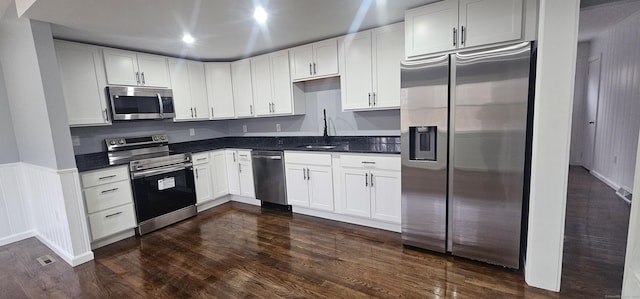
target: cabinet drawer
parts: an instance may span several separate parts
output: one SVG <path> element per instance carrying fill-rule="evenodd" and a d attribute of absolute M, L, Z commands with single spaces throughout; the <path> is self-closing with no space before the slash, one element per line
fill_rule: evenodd
<path fill-rule="evenodd" d="M 89 219 L 92 241 L 94 241 L 125 230 L 133 228 L 136 226 L 136 220 L 134 212 L 133 204 L 128 204 L 126 205 L 110 209 L 89 215 Z"/>
<path fill-rule="evenodd" d="M 129 181 L 129 173 L 126 165 L 119 167 L 115 167 L 93 171 L 83 172 L 81 176 L 83 188 L 86 188 L 104 184 L 114 182 L 125 180 Z"/>
<path fill-rule="evenodd" d="M 341 155 L 340 160 L 342 167 L 350 167 L 378 169 L 392 170 L 396 170 L 400 171 L 401 165 L 400 155 L 387 156 L 379 155 Z"/>
<path fill-rule="evenodd" d="M 249 150 L 238 150 L 237 152 L 238 154 L 238 158 L 240 162 L 251 162 L 251 151 Z"/>
<path fill-rule="evenodd" d="M 285 163 L 292 163 L 308 165 L 330 166 L 332 165 L 331 158 L 331 154 L 323 154 L 297 153 L 285 152 Z"/>
<path fill-rule="evenodd" d="M 193 154 L 192 156 L 192 160 L 194 165 L 209 163 L 209 153 L 207 152 L 203 152 L 205 153 L 201 153 Z"/>
<path fill-rule="evenodd" d="M 84 189 L 84 193 L 87 211 L 89 213 L 93 213 L 102 210 L 133 202 L 130 181 L 128 180 L 114 183 L 106 184 Z"/>

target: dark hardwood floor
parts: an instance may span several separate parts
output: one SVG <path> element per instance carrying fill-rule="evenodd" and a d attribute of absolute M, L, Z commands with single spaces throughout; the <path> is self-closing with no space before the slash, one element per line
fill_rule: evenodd
<path fill-rule="evenodd" d="M 163 298 L 241 298 L 245 297 L 268 298 L 358 298 L 362 297 L 417 298 L 600 298 L 609 291 L 599 287 L 609 285 L 608 280 L 621 278 L 621 267 L 606 268 L 607 275 L 598 276 L 602 270 L 597 267 L 599 250 L 585 248 L 583 244 L 570 245 L 572 238 L 592 246 L 596 243 L 604 245 L 611 241 L 600 235 L 605 228 L 582 229 L 571 218 L 586 218 L 570 199 L 567 211 L 567 244 L 565 248 L 565 268 L 562 293 L 548 292 L 527 286 L 521 273 L 459 258 L 403 248 L 399 234 L 300 215 L 292 215 L 237 203 L 228 203 L 204 212 L 196 217 L 140 238 L 130 238 L 95 251 L 95 260 L 74 268 L 68 266 L 38 241 L 33 238 L 0 247 L 0 298 L 126 298 L 130 297 Z M 45 254 L 51 254 L 59 261 L 44 267 L 34 259 Z M 572 168 L 572 183 L 580 183 L 589 178 L 573 177 L 576 171 Z M 582 188 L 571 187 L 570 196 L 574 197 Z M 624 218 L 610 209 L 606 216 Z M 626 233 L 611 233 L 611 238 L 624 235 L 626 241 Z M 584 264 L 579 256 L 595 264 Z M 618 263 L 619 259 L 611 257 L 611 263 Z M 593 205 L 602 213 L 601 205 Z M 596 277 L 604 280 L 594 284 Z M 624 219 L 610 220 L 622 223 Z"/>
<path fill-rule="evenodd" d="M 621 292 L 630 210 L 630 206 L 615 194 L 614 190 L 588 173 L 584 168 L 571 166 L 570 170 L 567 199 L 562 279 L 561 284 L 561 293 L 582 294 L 585 298 L 594 297 L 600 298 L 620 296 Z"/>

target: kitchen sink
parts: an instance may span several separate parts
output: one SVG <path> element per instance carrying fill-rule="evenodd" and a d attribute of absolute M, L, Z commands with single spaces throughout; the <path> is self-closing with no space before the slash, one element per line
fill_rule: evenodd
<path fill-rule="evenodd" d="M 301 146 L 309 149 L 333 149 L 337 147 L 337 145 L 304 145 L 306 146 Z"/>

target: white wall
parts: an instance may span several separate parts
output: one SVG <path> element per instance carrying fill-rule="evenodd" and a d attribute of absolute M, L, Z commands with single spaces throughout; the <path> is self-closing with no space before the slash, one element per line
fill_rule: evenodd
<path fill-rule="evenodd" d="M 22 178 L 20 174 L 20 167 L 19 163 L 13 163 L 9 164 L 0 164 L 0 246 L 26 238 L 33 236 L 32 225 L 29 211 L 29 207 L 27 202 L 22 194 L 23 191 L 21 187 Z"/>
<path fill-rule="evenodd" d="M 0 143 L 0 164 L 15 162 L 19 161 L 19 153 L 16 145 L 16 141 L 13 128 L 12 119 L 10 112 L 8 99 L 4 83 L 4 79 L 2 73 L 2 67 L 0 63 L 0 140 L 3 140 Z"/>
<path fill-rule="evenodd" d="M 640 11 L 599 34 L 591 43 L 591 57 L 602 53 L 600 96 L 597 117 L 596 137 L 593 170 L 599 175 L 610 181 L 610 185 L 615 188 L 622 186 L 631 191 L 633 187 L 634 170 L 640 125 L 640 49 Z"/>
<path fill-rule="evenodd" d="M 579 7 L 579 0 L 540 0 L 538 32 L 539 39 L 533 129 L 531 184 L 527 246 L 525 265 L 525 280 L 529 285 L 559 292 L 561 276 L 566 202 L 567 183 L 571 132 L 571 122 L 576 56 Z"/>
<path fill-rule="evenodd" d="M 576 69 L 574 95 L 573 105 L 570 154 L 570 165 L 584 165 L 583 163 L 585 143 L 585 138 L 584 138 L 586 122 L 586 94 L 588 64 L 590 56 L 590 48 L 591 46 L 589 42 L 582 42 L 578 44 L 577 52 Z"/>

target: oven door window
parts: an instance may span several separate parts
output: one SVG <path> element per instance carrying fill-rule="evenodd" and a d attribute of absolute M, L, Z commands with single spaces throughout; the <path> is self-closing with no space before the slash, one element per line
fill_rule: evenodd
<path fill-rule="evenodd" d="M 139 178 L 132 180 L 137 217 L 138 223 L 196 204 L 195 185 L 192 170 L 186 169 L 177 171 Z"/>

